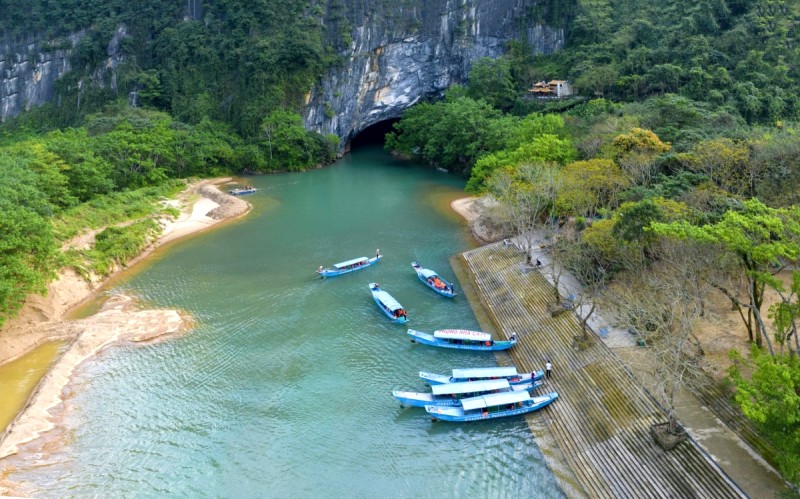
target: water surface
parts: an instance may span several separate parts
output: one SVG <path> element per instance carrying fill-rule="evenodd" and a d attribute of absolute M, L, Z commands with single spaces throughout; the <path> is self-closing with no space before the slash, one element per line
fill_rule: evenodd
<path fill-rule="evenodd" d="M 183 308 L 196 316 L 197 328 L 182 338 L 150 345 L 117 347 L 86 364 L 80 371 L 68 421 L 73 430 L 72 441 L 45 466 L 20 466 L 10 479 L 24 482 L 37 496 L 233 497 L 552 497 L 562 495 L 522 417 L 467 425 L 432 423 L 422 409 L 400 407 L 390 394 L 393 389 L 425 389 L 417 371 L 445 372 L 454 367 L 496 365 L 492 354 L 443 350 L 410 343 L 404 327 L 390 323 L 374 305 L 367 284 L 377 282 L 407 308 L 412 328 L 428 331 L 444 327 L 480 328 L 464 296 L 448 301 L 420 283 L 410 265 L 413 259 L 455 281 L 448 257 L 473 245 L 465 225 L 442 208 L 463 194 L 464 179 L 393 160 L 378 147 L 357 150 L 329 168 L 304 173 L 272 175 L 247 179 L 260 190 L 248 198 L 255 208 L 247 218 L 178 244 L 117 288 L 136 293 L 152 305 Z M 319 266 L 373 254 L 378 247 L 385 256 L 381 262 L 362 271 L 323 280 L 313 272 Z"/>

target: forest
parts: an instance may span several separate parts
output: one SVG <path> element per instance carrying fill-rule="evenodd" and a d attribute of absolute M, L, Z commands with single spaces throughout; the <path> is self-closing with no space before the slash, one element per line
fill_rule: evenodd
<path fill-rule="evenodd" d="M 797 322 L 800 312 L 800 276 L 795 266 L 800 253 L 800 57 L 799 0 L 716 0 L 645 2 L 637 0 L 554 0 L 537 4 L 528 17 L 566 28 L 566 46 L 555 54 L 535 54 L 522 42 L 511 43 L 504 58 L 476 60 L 464 85 L 451 87 L 443 98 L 412 106 L 385 141 L 387 150 L 464 175 L 468 192 L 497 200 L 493 219 L 510 234 L 547 233 L 553 251 L 600 301 L 607 301 L 647 345 L 664 347 L 682 367 L 693 367 L 700 356 L 669 344 L 695 345 L 690 325 L 705 313 L 705 295 L 722 292 L 741 318 L 741 327 L 754 347 L 751 355 L 736 355 L 729 376 L 741 408 L 771 443 L 770 459 L 791 482 L 800 483 L 800 367 Z M 342 2 L 297 0 L 246 2 L 239 0 L 206 1 L 198 18 L 185 20 L 185 2 L 74 0 L 9 2 L 0 14 L 0 30 L 6 40 L 21 42 L 32 36 L 55 48 L 68 46 L 67 34 L 84 33 L 72 55 L 73 71 L 56 83 L 58 99 L 0 126 L 0 323 L 13 316 L 30 293 L 41 293 L 60 267 L 70 266 L 87 275 L 102 274 L 138 254 L 158 230 L 154 218 L 170 211 L 156 201 L 181 189 L 185 179 L 254 171 L 299 171 L 334 160 L 339 139 L 304 130 L 300 116 L 305 95 L 325 69 L 340 63 L 340 50 L 350 42 L 348 19 L 336 13 Z M 109 40 L 122 24 L 124 61 L 116 70 L 116 86 L 91 84 L 91 77 L 104 60 Z M 566 99 L 535 99 L 528 91 L 534 81 L 570 80 L 576 95 Z M 91 250 L 60 252 L 61 243 L 88 228 L 101 230 Z M 763 306 L 766 291 L 780 296 L 775 305 Z M 632 297 L 614 284 L 622 282 L 639 292 Z M 694 279 L 676 279 L 689 269 Z"/>

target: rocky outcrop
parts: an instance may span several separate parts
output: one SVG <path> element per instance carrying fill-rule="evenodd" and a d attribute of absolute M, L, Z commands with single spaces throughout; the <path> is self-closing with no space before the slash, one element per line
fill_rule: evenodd
<path fill-rule="evenodd" d="M 76 34 L 66 39 L 61 48 L 57 48 L 30 40 L 24 43 L 13 43 L 7 42 L 0 45 L 0 120 L 4 121 L 8 118 L 33 107 L 52 100 L 54 92 L 54 82 L 70 69 L 70 53 L 80 39 L 81 35 Z"/>
<path fill-rule="evenodd" d="M 331 69 L 309 95 L 304 117 L 305 127 L 341 137 L 343 145 L 365 128 L 385 120 L 400 117 L 403 110 L 425 97 L 439 95 L 451 84 L 465 82 L 472 61 L 482 57 L 497 57 L 503 53 L 507 42 L 515 39 L 525 41 L 537 52 L 549 53 L 560 48 L 564 40 L 564 31 L 526 20 L 531 8 L 537 4 L 537 0 L 472 0 L 420 1 L 388 3 L 378 0 L 363 2 L 351 2 L 345 15 L 352 26 L 350 47 L 341 54 L 343 62 Z"/>
<path fill-rule="evenodd" d="M 23 43 L 15 43 L 7 42 L 0 45 L 0 121 L 4 121 L 22 112 L 58 98 L 55 94 L 55 82 L 63 75 L 71 70 L 71 56 L 85 34 L 81 32 L 66 37 L 46 42 L 41 42 L 30 39 Z M 108 42 L 106 59 L 97 68 L 91 76 L 95 84 L 116 88 L 116 74 L 115 69 L 125 58 L 121 48 L 121 42 L 127 35 L 125 27 L 120 25 Z"/>

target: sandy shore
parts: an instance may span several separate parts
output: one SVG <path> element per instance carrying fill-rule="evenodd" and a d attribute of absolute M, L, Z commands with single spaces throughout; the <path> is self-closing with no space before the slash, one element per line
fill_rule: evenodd
<path fill-rule="evenodd" d="M 455 200 L 451 203 L 451 207 L 466 220 L 473 234 L 480 242 L 485 244 L 497 241 L 505 237 L 501 229 L 493 224 L 487 215 L 490 208 L 488 199 L 484 197 L 468 197 Z"/>
<path fill-rule="evenodd" d="M 104 279 L 87 281 L 72 270 L 62 270 L 58 279 L 49 285 L 47 296 L 31 296 L 17 317 L 8 321 L 0 331 L 0 364 L 16 359 L 45 342 L 61 339 L 70 342 L 69 347 L 43 379 L 23 410 L 0 437 L 0 459 L 18 451 L 19 446 L 34 439 L 54 427 L 53 412 L 62 402 L 62 394 L 76 368 L 85 360 L 95 355 L 107 346 L 122 341 L 146 341 L 175 334 L 188 328 L 192 321 L 176 310 L 141 310 L 133 297 L 118 295 L 108 300 L 99 313 L 87 318 L 71 321 L 65 319 L 69 310 L 91 298 L 112 275 Z M 156 248 L 174 240 L 246 214 L 251 206 L 244 201 L 224 193 L 215 186 L 229 182 L 229 178 L 197 181 L 168 203 L 180 210 L 180 215 L 174 219 L 160 220 L 163 230 L 161 236 L 136 259 L 128 264 L 128 268 L 148 255 Z M 93 243 L 94 232 L 76 238 L 66 246 L 83 246 Z"/>

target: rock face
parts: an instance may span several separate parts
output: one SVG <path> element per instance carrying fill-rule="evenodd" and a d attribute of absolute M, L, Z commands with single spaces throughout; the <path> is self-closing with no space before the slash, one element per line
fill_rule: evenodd
<path fill-rule="evenodd" d="M 4 121 L 8 118 L 50 101 L 54 98 L 54 84 L 61 76 L 71 70 L 70 58 L 74 49 L 83 37 L 83 33 L 77 33 L 54 42 L 40 43 L 32 39 L 24 43 L 13 43 L 7 42 L 0 45 L 0 121 Z M 101 85 L 109 84 L 114 89 L 116 85 L 116 76 L 114 68 L 125 59 L 120 47 L 121 40 L 127 36 L 125 26 L 120 26 L 109 41 L 107 49 L 107 60 L 91 77 Z"/>
<path fill-rule="evenodd" d="M 53 98 L 53 86 L 55 81 L 70 69 L 70 52 L 80 39 L 80 35 L 74 35 L 68 39 L 67 47 L 53 50 L 31 40 L 24 43 L 13 44 L 7 42 L 0 45 L 0 120 L 4 121 L 9 117 L 14 116 L 25 110 L 49 101 Z"/>
<path fill-rule="evenodd" d="M 369 126 L 388 119 L 398 118 L 404 110 L 424 97 L 440 95 L 450 84 L 465 82 L 472 61 L 482 57 L 496 58 L 504 52 L 506 42 L 515 39 L 525 41 L 537 52 L 549 53 L 563 47 L 564 30 L 536 24 L 527 20 L 529 10 L 539 2 L 535 0 L 419 0 L 386 4 L 379 0 L 362 2 L 349 2 L 347 16 L 352 24 L 350 48 L 341 54 L 343 62 L 329 71 L 309 95 L 304 117 L 306 127 L 320 132 L 338 135 L 344 146 L 357 134 Z"/>

